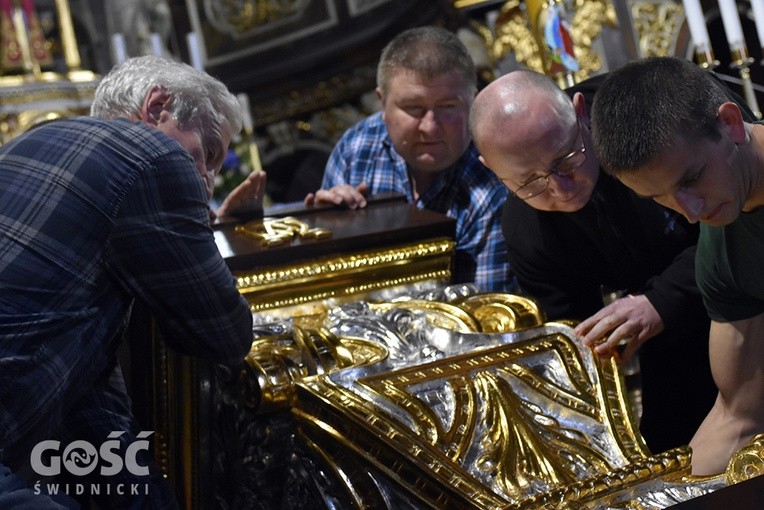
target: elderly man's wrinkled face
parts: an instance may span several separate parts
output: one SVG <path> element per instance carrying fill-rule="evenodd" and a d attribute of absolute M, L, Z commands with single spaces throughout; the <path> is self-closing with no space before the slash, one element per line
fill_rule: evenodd
<path fill-rule="evenodd" d="M 164 111 L 157 126 L 160 130 L 180 143 L 192 158 L 202 180 L 208 199 L 213 196 L 215 178 L 221 168 L 232 137 L 230 124 L 226 121 L 221 124 L 221 139 L 204 139 L 200 129 L 195 127 L 182 130 L 173 116 L 168 112 Z"/>
<path fill-rule="evenodd" d="M 395 149 L 406 161 L 414 172 L 438 172 L 454 164 L 468 147 L 470 139 L 467 120 L 474 93 L 472 86 L 460 73 L 453 71 L 431 78 L 408 71 L 401 71 L 394 75 L 389 83 L 386 95 L 379 94 L 383 109 L 383 117 Z"/>
<path fill-rule="evenodd" d="M 545 118 L 534 118 L 525 123 L 517 123 L 512 133 L 498 132 L 489 136 L 492 141 L 481 143 L 481 155 L 486 165 L 494 172 L 510 191 L 536 209 L 544 211 L 575 212 L 588 203 L 599 175 L 599 167 L 592 145 L 591 136 L 587 127 L 577 120 L 567 124 L 549 116 Z"/>

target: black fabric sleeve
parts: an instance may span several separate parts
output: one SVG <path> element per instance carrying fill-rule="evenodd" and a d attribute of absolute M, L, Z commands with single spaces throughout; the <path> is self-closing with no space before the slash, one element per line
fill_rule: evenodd
<path fill-rule="evenodd" d="M 547 320 L 557 320 L 564 319 L 583 320 L 602 307 L 601 289 L 597 281 L 590 277 L 589 267 L 582 266 L 581 256 L 566 250 L 559 242 L 559 238 L 540 223 L 538 212 L 516 199 L 510 198 L 505 205 L 502 216 L 502 229 L 508 249 L 510 265 L 517 276 L 521 292 L 536 300 Z"/>

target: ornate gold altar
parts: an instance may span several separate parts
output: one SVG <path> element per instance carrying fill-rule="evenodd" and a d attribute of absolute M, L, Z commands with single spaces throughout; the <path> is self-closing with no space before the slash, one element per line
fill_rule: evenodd
<path fill-rule="evenodd" d="M 99 78 L 95 73 L 81 68 L 81 61 L 69 4 L 66 0 L 56 0 L 54 9 L 56 22 L 54 29 L 58 35 L 55 43 L 47 37 L 40 22 L 35 4 L 30 1 L 6 0 L 0 3 L 0 138 L 0 145 L 39 123 L 63 117 L 87 114 Z"/>
<path fill-rule="evenodd" d="M 175 355 L 154 337 L 152 362 L 133 367 L 133 380 L 151 381 L 148 388 L 132 388 L 138 406 L 152 410 L 143 420 L 155 431 L 155 456 L 185 508 L 557 509 L 659 509 L 706 494 L 762 472 L 762 439 L 739 453 L 723 476 L 693 478 L 689 473 L 691 451 L 686 447 L 653 455 L 640 437 L 621 369 L 615 360 L 598 358 L 574 336 L 571 323 L 549 323 L 533 301 L 523 296 L 480 292 L 471 285 L 449 285 L 454 221 L 391 198 L 357 211 L 331 209 L 286 211 L 280 215 L 215 226 L 218 243 L 251 306 L 255 320 L 252 350 L 239 366 L 214 365 Z M 288 240 L 272 236 L 291 230 Z"/>

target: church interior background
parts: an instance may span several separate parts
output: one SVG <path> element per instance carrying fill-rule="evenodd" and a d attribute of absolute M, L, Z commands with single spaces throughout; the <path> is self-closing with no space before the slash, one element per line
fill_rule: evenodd
<path fill-rule="evenodd" d="M 479 65 L 484 81 L 523 65 L 544 71 L 544 55 L 539 50 L 538 25 L 530 21 L 529 13 L 545 2 L 458 0 L 320 0 L 251 1 L 158 0 L 154 2 L 134 0 L 2 0 L 3 53 L 0 62 L 0 141 L 5 141 L 42 119 L 85 112 L 95 83 L 119 58 L 157 52 L 198 65 L 221 79 L 244 100 L 251 119 L 250 137 L 237 144 L 238 159 L 232 158 L 218 183 L 218 198 L 231 189 L 253 164 L 260 164 L 269 173 L 268 196 L 275 203 L 300 200 L 320 182 L 322 165 L 333 145 L 345 129 L 378 107 L 373 96 L 376 59 L 383 46 L 395 33 L 411 26 L 437 23 L 460 33 Z M 673 54 L 693 58 L 694 48 L 681 1 L 640 1 L 580 0 L 563 2 L 569 12 L 571 32 L 581 69 L 571 78 L 576 81 L 607 71 L 640 56 Z M 745 90 L 740 68 L 747 69 L 755 99 L 761 96 L 761 48 L 750 3 L 737 2 L 746 43 L 744 56 L 730 51 L 716 2 L 701 2 L 717 70 L 740 94 Z M 248 142 L 255 142 L 259 151 L 259 162 L 248 154 Z M 27 35 L 22 38 L 18 22 L 27 27 Z M 17 50 L 28 45 L 28 52 Z"/>
<path fill-rule="evenodd" d="M 147 317 L 137 309 L 131 334 L 136 346 L 125 359 L 138 417 L 155 429 L 154 454 L 185 508 L 601 508 L 662 509 L 736 484 L 762 472 L 762 440 L 736 457 L 723 477 L 688 477 L 688 449 L 650 455 L 634 426 L 634 403 L 627 391 L 622 366 L 597 360 L 573 345 L 570 324 L 547 322 L 531 300 L 509 295 L 472 295 L 463 289 L 429 285 L 447 280 L 453 224 L 418 212 L 401 225 L 389 219 L 401 215 L 401 204 L 383 202 L 364 217 L 346 210 L 277 220 L 269 228 L 293 228 L 302 240 L 255 243 L 241 234 L 250 224 L 218 227 L 215 236 L 255 315 L 261 318 L 250 355 L 236 371 L 179 357 L 161 347 Z M 473 54 L 483 83 L 524 66 L 545 72 L 565 87 L 643 56 L 678 55 L 718 72 L 757 114 L 764 98 L 761 33 L 754 1 L 735 2 L 745 41 L 729 43 L 717 1 L 627 0 L 107 0 L 0 0 L 0 145 L 41 122 L 86 113 L 99 78 L 125 57 L 153 53 L 188 62 L 220 78 L 240 99 L 247 119 L 216 186 L 220 198 L 255 167 L 268 172 L 267 205 L 292 204 L 318 188 L 328 154 L 343 131 L 376 109 L 374 95 L 376 60 L 383 46 L 397 33 L 414 25 L 437 24 L 457 32 Z M 579 69 L 558 68 L 543 41 L 543 25 L 551 7 L 565 14 Z M 543 419 L 548 407 L 560 408 L 571 435 L 548 448 Z M 405 326 L 393 342 L 369 317 L 392 313 Z M 709 41 L 700 45 L 686 8 L 698 4 Z M 422 353 L 437 344 L 441 358 L 411 358 L 407 350 L 418 344 Z M 475 461 L 478 432 L 497 441 Z M 485 407 L 496 421 L 478 426 Z M 520 407 L 540 410 L 530 422 Z M 596 447 L 584 447 L 584 435 L 596 437 Z M 332 231 L 332 241 L 307 241 Z M 418 293 L 404 305 L 396 296 Z M 366 222 L 363 236 L 353 231 Z M 471 352 L 475 344 L 491 348 Z M 438 335 L 450 339 L 445 348 Z"/>

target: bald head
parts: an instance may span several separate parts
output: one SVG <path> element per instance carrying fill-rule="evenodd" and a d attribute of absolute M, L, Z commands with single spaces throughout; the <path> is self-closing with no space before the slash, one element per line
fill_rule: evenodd
<path fill-rule="evenodd" d="M 483 89 L 474 100 L 471 110 L 469 124 L 471 133 L 478 149 L 489 148 L 494 138 L 511 136 L 515 133 L 521 135 L 520 131 L 527 131 L 523 127 L 528 128 L 543 127 L 556 119 L 565 123 L 575 120 L 575 112 L 570 99 L 552 80 L 542 74 L 527 70 L 518 70 L 499 77 Z"/>
<path fill-rule="evenodd" d="M 588 116 L 582 95 L 576 94 L 574 101 L 550 79 L 542 74 L 527 70 L 520 70 L 501 76 L 483 89 L 474 100 L 470 114 L 470 130 L 481 159 L 513 193 L 523 188 L 523 195 L 531 189 L 537 189 L 529 196 L 523 197 L 529 205 L 540 210 L 570 212 L 580 209 L 586 204 L 599 174 L 598 164 L 591 151 L 586 151 L 591 145 L 588 130 Z M 577 161 L 576 166 L 570 169 L 568 161 Z M 535 180 L 535 184 L 528 188 L 528 183 Z M 580 161 L 581 154 L 587 155 L 585 159 Z"/>

